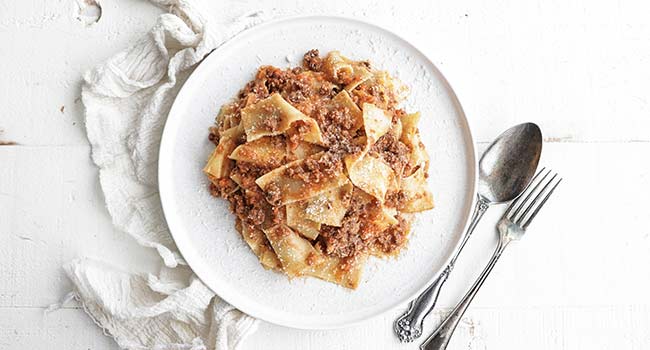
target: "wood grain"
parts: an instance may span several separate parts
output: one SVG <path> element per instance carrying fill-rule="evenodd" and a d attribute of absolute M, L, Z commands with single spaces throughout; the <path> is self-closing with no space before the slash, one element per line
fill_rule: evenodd
<path fill-rule="evenodd" d="M 317 14 L 342 14 L 372 21 L 400 33 L 433 59 L 455 88 L 482 146 L 508 126 L 526 120 L 541 124 L 546 140 L 542 163 L 560 171 L 565 180 L 523 240 L 508 250 L 476 299 L 451 343 L 451 349 L 644 349 L 650 348 L 650 282 L 650 219 L 647 212 L 647 196 L 650 185 L 650 119 L 647 93 L 650 89 L 650 29 L 645 18 L 649 5 L 643 2 L 473 1 L 437 2 L 419 0 L 399 3 L 382 1 L 358 2 L 346 0 L 331 3 L 275 0 L 258 5 L 270 15 Z M 71 288 L 59 267 L 74 257 L 90 256 L 138 271 L 155 271 L 160 261 L 150 249 L 138 248 L 130 238 L 112 227 L 98 186 L 97 171 L 90 161 L 78 96 L 82 73 L 141 36 L 153 25 L 160 10 L 142 1 L 102 2 L 103 16 L 97 24 L 87 27 L 73 18 L 71 2 L 34 0 L 0 3 L 0 67 L 4 68 L 0 87 L 2 139 L 20 143 L 0 148 L 0 349 L 118 349 L 79 308 L 72 306 L 44 316 L 43 311 Z M 299 331 L 266 324 L 243 344 L 242 349 L 413 349 L 396 342 L 389 329 L 400 308 L 352 328 L 328 331 Z M 462 294 L 488 258 L 496 237 L 492 228 L 503 208 L 491 209 L 468 246 L 441 296 L 440 309 L 427 325 L 429 330 Z M 227 2 L 243 12 L 252 10 L 250 4 Z M 220 4 L 210 4 L 205 16 L 217 15 Z"/>

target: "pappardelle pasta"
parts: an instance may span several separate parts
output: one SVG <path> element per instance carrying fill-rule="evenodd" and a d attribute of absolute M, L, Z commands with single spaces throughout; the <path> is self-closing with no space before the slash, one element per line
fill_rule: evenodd
<path fill-rule="evenodd" d="M 228 200 L 236 218 L 235 226 L 264 267 L 293 276 L 313 276 L 354 290 L 359 284 L 363 266 L 368 256 L 394 256 L 406 245 L 413 213 L 433 209 L 433 197 L 426 184 L 429 160 L 418 130 L 419 113 L 409 114 L 399 107 L 408 89 L 386 72 L 373 69 L 368 61 L 352 61 L 335 50 L 320 58 L 317 49 L 305 53 L 302 67 L 283 69 L 270 66 L 261 66 L 255 77 L 239 93 L 236 99 L 222 107 L 209 134 L 210 139 L 216 146 L 204 169 L 211 182 L 210 190 L 213 195 Z"/>

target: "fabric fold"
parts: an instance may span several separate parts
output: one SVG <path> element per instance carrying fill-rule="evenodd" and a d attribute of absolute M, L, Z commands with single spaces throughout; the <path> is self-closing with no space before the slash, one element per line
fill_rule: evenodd
<path fill-rule="evenodd" d="M 99 168 L 99 178 L 108 211 L 115 226 L 135 238 L 141 246 L 157 249 L 165 265 L 158 275 L 141 275 L 119 270 L 110 264 L 89 259 L 77 259 L 65 265 L 64 270 L 74 285 L 73 293 L 93 320 L 124 349 L 214 349 L 219 350 L 234 349 L 244 337 L 256 328 L 257 321 L 235 309 L 217 296 L 199 280 L 185 264 L 175 245 L 164 219 L 157 186 L 157 162 L 162 130 L 174 99 L 184 81 L 199 62 L 223 42 L 242 30 L 262 21 L 258 13 L 235 13 L 224 10 L 216 20 L 206 21 L 198 0 L 149 0 L 166 10 L 148 34 L 129 47 L 86 73 L 82 87 L 82 99 L 85 109 L 86 128 L 93 161 Z"/>
<path fill-rule="evenodd" d="M 106 263 L 88 259 L 79 259 L 64 265 L 64 271 L 75 286 L 74 297 L 80 301 L 85 310 L 106 334 L 113 337 L 120 347 L 127 349 L 233 349 L 244 337 L 255 329 L 256 321 L 221 300 L 188 270 L 188 285 L 181 287 L 173 280 L 163 281 L 156 278 L 140 276 L 122 271 Z M 162 291 L 155 288 L 165 284 L 176 287 Z"/>

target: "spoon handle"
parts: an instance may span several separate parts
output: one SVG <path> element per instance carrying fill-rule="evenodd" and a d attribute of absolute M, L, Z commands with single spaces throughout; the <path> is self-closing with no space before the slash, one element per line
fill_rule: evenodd
<path fill-rule="evenodd" d="M 463 298 L 442 323 L 438 327 L 423 343 L 420 347 L 421 350 L 445 350 L 452 336 L 454 331 L 471 302 L 490 273 L 507 245 L 508 244 L 500 241 L 498 246 L 488 264 L 475 282 Z"/>
<path fill-rule="evenodd" d="M 476 226 L 489 206 L 490 202 L 482 196 L 478 195 L 470 223 L 460 245 L 454 253 L 448 265 L 443 271 L 426 290 L 410 303 L 406 312 L 396 319 L 394 326 L 394 331 L 401 342 L 411 342 L 421 336 L 423 324 L 424 320 L 434 307 L 442 286 L 446 281 L 454 266 L 456 260 Z"/>

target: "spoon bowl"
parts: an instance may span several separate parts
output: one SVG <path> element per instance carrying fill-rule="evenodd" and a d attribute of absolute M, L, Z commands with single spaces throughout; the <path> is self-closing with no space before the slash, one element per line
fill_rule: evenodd
<path fill-rule="evenodd" d="M 514 126 L 502 133 L 487 149 L 481 158 L 479 165 L 479 179 L 476 205 L 470 222 L 460 244 L 456 249 L 447 267 L 426 290 L 410 303 L 408 310 L 397 319 L 394 324 L 394 330 L 400 341 L 410 342 L 419 337 L 422 332 L 423 321 L 435 305 L 440 289 L 453 269 L 455 262 L 477 224 L 491 204 L 507 202 L 512 200 L 522 193 L 534 175 L 540 158 L 542 147 L 542 135 L 538 125 L 531 123 L 525 123 Z"/>
<path fill-rule="evenodd" d="M 542 134 L 540 129 L 535 123 L 524 123 L 515 126 L 502 133 L 486 150 L 481 158 L 479 165 L 479 171 L 478 194 L 492 204 L 503 203 L 513 200 L 523 191 L 534 175 L 540 159 L 542 147 Z"/>

